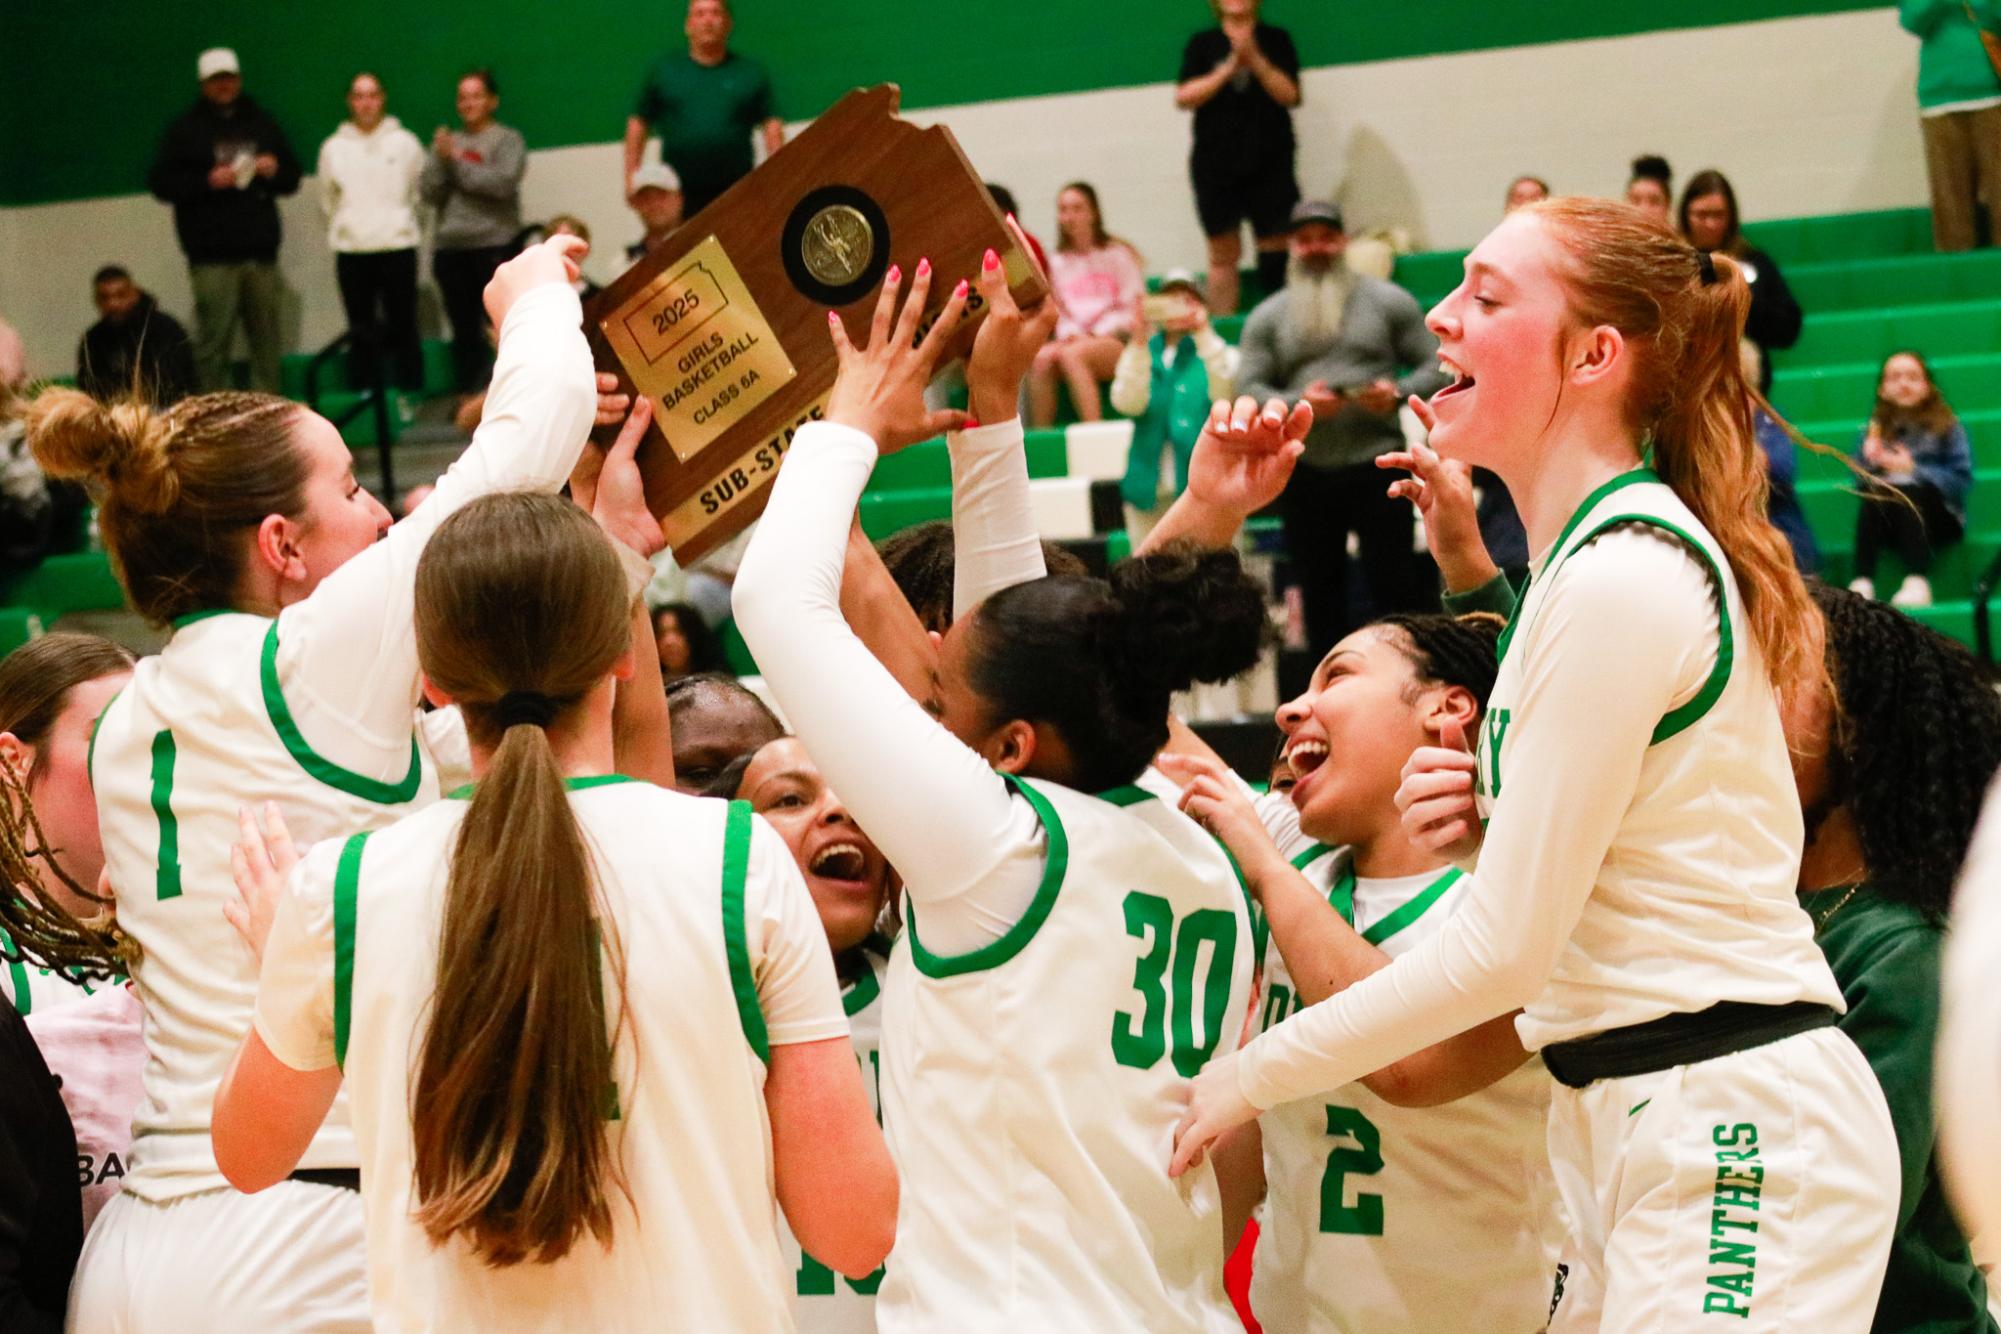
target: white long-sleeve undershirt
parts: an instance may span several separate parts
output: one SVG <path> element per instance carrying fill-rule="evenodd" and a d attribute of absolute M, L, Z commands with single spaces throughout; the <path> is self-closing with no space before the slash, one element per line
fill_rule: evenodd
<path fill-rule="evenodd" d="M 1573 934 L 1633 803 L 1653 731 L 1664 715 L 1699 691 L 1717 657 L 1718 615 L 1710 579 L 1688 551 L 1652 529 L 1619 529 L 1600 538 L 1553 571 L 1547 597 L 1510 652 L 1526 655 L 1505 751 L 1504 785 L 1460 909 L 1429 939 L 1378 973 L 1281 1023 L 1245 1047 L 1239 1057 L 1239 1085 L 1246 1098 L 1261 1109 L 1344 1085 L 1423 1048 L 1529 1003 L 1543 990 Z"/>
<path fill-rule="evenodd" d="M 848 527 L 878 454 L 874 441 L 859 431 L 832 423 L 809 423 L 797 434 L 732 590 L 736 623 L 783 710 L 834 790 L 898 871 L 922 912 L 925 945 L 936 953 L 961 954 L 999 938 L 1016 922 L 1032 899 L 1043 872 L 1044 835 L 1032 812 L 978 754 L 947 731 L 908 694 L 857 638 L 840 613 L 839 597 Z"/>
<path fill-rule="evenodd" d="M 995 591 L 1042 577 L 1047 573 L 1033 507 L 1021 419 L 1016 418 L 947 435 L 953 486 L 954 573 L 954 619 L 962 618 Z"/>
<path fill-rule="evenodd" d="M 307 598 L 284 609 L 279 617 L 278 673 L 287 706 L 312 749 L 346 768 L 392 782 L 409 768 L 413 708 L 417 704 L 419 673 L 413 623 L 415 569 L 427 541 L 447 516 L 478 496 L 510 489 L 555 493 L 568 478 L 588 437 L 596 402 L 594 366 L 582 332 L 579 298 L 567 285 L 547 285 L 522 294 L 510 308 L 501 329 L 495 368 L 481 424 L 464 453 L 438 481 L 433 495 L 379 541 L 327 576 Z"/>

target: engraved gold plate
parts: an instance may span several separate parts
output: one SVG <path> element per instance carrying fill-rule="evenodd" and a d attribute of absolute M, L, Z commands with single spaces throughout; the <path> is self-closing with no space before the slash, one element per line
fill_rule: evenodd
<path fill-rule="evenodd" d="M 680 549 L 702 532 L 775 480 L 781 462 L 800 427 L 822 417 L 827 398 L 823 396 L 808 406 L 796 420 L 749 448 L 732 463 L 725 464 L 708 484 L 662 517 L 662 528 L 670 547 Z"/>
<path fill-rule="evenodd" d="M 795 377 L 796 370 L 718 240 L 711 235 L 600 322 L 601 330 L 638 390 L 653 400 L 656 425 L 679 460 L 687 462 Z"/>
<path fill-rule="evenodd" d="M 867 217 L 854 206 L 836 203 L 821 209 L 809 220 L 800 239 L 802 258 L 809 273 L 821 282 L 837 289 L 855 281 L 867 270 L 875 248 L 874 230 Z"/>

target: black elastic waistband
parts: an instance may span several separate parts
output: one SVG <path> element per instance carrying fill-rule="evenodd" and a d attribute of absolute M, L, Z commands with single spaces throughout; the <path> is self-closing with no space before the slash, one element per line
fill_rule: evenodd
<path fill-rule="evenodd" d="M 1579 1089 L 1599 1080 L 1635 1076 L 1700 1062 L 1769 1044 L 1805 1032 L 1836 1024 L 1838 1013 L 1825 1004 L 1801 1001 L 1778 1006 L 1726 1001 L 1699 1012 L 1670 1014 L 1659 1019 L 1546 1046 L 1540 1051 L 1546 1066 L 1559 1083 Z"/>
<path fill-rule="evenodd" d="M 358 1193 L 361 1188 L 359 1169 L 322 1168 L 297 1170 L 289 1174 L 288 1180 L 303 1182 L 353 1191 Z"/>

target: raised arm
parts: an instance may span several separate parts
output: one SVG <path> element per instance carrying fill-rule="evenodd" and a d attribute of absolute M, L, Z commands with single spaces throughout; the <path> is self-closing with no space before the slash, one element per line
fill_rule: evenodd
<path fill-rule="evenodd" d="M 1188 540 L 1209 548 L 1230 547 L 1245 520 L 1283 493 L 1313 420 L 1313 409 L 1302 401 L 1288 410 L 1282 399 L 1270 399 L 1260 411 L 1256 400 L 1246 394 L 1232 404 L 1220 400 L 1213 405 L 1211 415 L 1191 454 L 1187 486 L 1138 549 L 1142 555 L 1175 540 Z"/>
<path fill-rule="evenodd" d="M 579 301 L 569 284 L 585 246 L 575 238 L 559 237 L 531 248 L 501 268 L 487 290 L 488 307 L 502 333 L 484 420 L 466 451 L 439 480 L 433 496 L 383 538 L 323 580 L 311 595 L 280 613 L 276 668 L 285 704 L 308 744 L 322 756 L 373 777 L 400 777 L 407 764 L 411 720 L 418 684 L 412 600 L 416 564 L 432 531 L 457 508 L 482 494 L 513 489 L 555 492 L 567 479 L 581 452 L 596 409 L 595 374 L 582 333 Z"/>

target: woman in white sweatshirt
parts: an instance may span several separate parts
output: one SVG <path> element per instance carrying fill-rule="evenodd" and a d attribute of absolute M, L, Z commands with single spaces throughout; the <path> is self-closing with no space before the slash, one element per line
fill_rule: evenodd
<path fill-rule="evenodd" d="M 422 385 L 422 357 L 416 322 L 417 248 L 421 234 L 416 210 L 424 150 L 417 137 L 384 111 L 386 98 L 379 78 L 364 71 L 352 79 L 346 98 L 351 114 L 321 146 L 317 168 L 323 207 L 329 219 L 329 242 L 336 255 L 337 278 L 351 336 L 350 381 L 358 388 L 374 384 L 385 353 L 392 382 L 409 390 Z"/>

